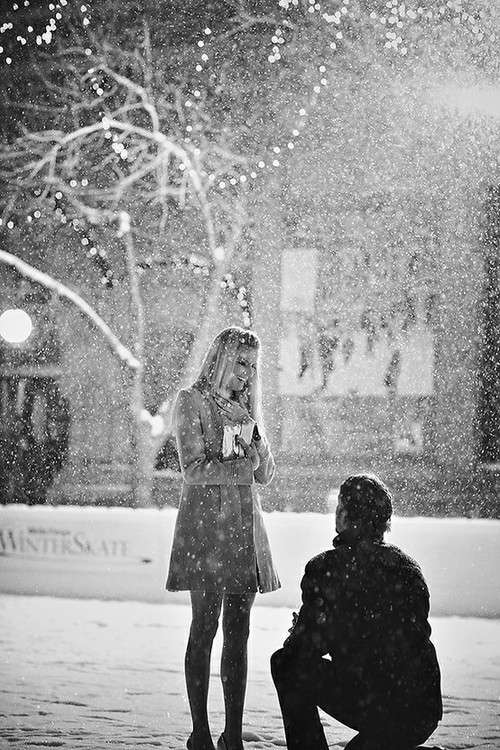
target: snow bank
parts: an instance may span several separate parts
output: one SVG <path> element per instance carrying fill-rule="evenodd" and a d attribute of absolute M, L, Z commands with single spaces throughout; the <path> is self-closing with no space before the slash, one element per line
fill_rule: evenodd
<path fill-rule="evenodd" d="M 184 603 L 188 602 L 188 593 L 166 593 L 164 586 L 176 513 L 174 508 L 148 509 L 9 505 L 0 508 L 0 592 L 7 593 L 51 595 L 66 597 Z M 500 520 L 480 519 L 394 518 L 392 531 L 387 540 L 400 546 L 419 561 L 429 584 L 434 616 L 463 616 L 500 617 L 500 591 L 496 574 L 500 567 Z M 296 608 L 300 600 L 300 580 L 306 560 L 329 546 L 334 535 L 334 519 L 332 514 L 273 512 L 265 515 L 273 552 L 282 583 L 280 591 L 257 597 L 257 603 L 275 607 Z"/>

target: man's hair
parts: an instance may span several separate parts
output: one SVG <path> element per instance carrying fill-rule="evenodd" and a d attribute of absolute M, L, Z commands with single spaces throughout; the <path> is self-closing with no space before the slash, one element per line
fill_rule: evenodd
<path fill-rule="evenodd" d="M 348 522 L 358 537 L 371 539 L 383 537 L 384 533 L 390 529 L 390 521 L 392 513 L 392 496 L 387 486 L 375 474 L 359 474 L 350 476 L 342 483 L 339 493 L 339 497 L 346 511 Z"/>

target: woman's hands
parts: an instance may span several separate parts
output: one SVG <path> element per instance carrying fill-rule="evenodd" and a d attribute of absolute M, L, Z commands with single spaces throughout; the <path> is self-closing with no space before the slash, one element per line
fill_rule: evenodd
<path fill-rule="evenodd" d="M 236 423 L 243 423 L 251 420 L 250 415 L 246 409 L 238 403 L 234 401 L 227 400 L 222 408 L 225 415 L 231 422 Z"/>
<path fill-rule="evenodd" d="M 259 453 L 253 441 L 249 445 L 241 436 L 237 436 L 237 440 L 238 444 L 243 450 L 246 457 L 250 458 L 254 472 L 259 466 L 260 462 L 260 458 Z"/>

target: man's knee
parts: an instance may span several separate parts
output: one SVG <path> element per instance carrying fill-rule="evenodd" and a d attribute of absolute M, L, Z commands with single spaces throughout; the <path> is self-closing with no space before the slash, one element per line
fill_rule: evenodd
<path fill-rule="evenodd" d="M 289 681 L 292 673 L 296 671 L 297 666 L 296 659 L 292 653 L 288 652 L 283 648 L 279 648 L 271 657 L 271 674 L 275 684 L 283 682 Z"/>
<path fill-rule="evenodd" d="M 280 649 L 272 654 L 270 658 L 270 668 L 272 677 L 275 682 L 276 675 L 279 668 L 279 654 L 282 649 Z"/>
<path fill-rule="evenodd" d="M 281 648 L 272 654 L 270 661 L 271 673 L 273 680 L 275 684 L 282 683 L 295 684 L 299 681 L 303 681 L 308 679 L 310 671 L 310 664 L 305 665 L 302 660 L 298 659 L 296 654 Z"/>

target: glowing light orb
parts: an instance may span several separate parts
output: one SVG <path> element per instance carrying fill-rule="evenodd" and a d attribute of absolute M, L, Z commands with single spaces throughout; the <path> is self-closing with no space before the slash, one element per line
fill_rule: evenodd
<path fill-rule="evenodd" d="M 22 343 L 28 339 L 33 329 L 33 324 L 29 315 L 23 309 L 9 309 L 0 314 L 0 336 L 9 343 L 14 344 Z"/>

